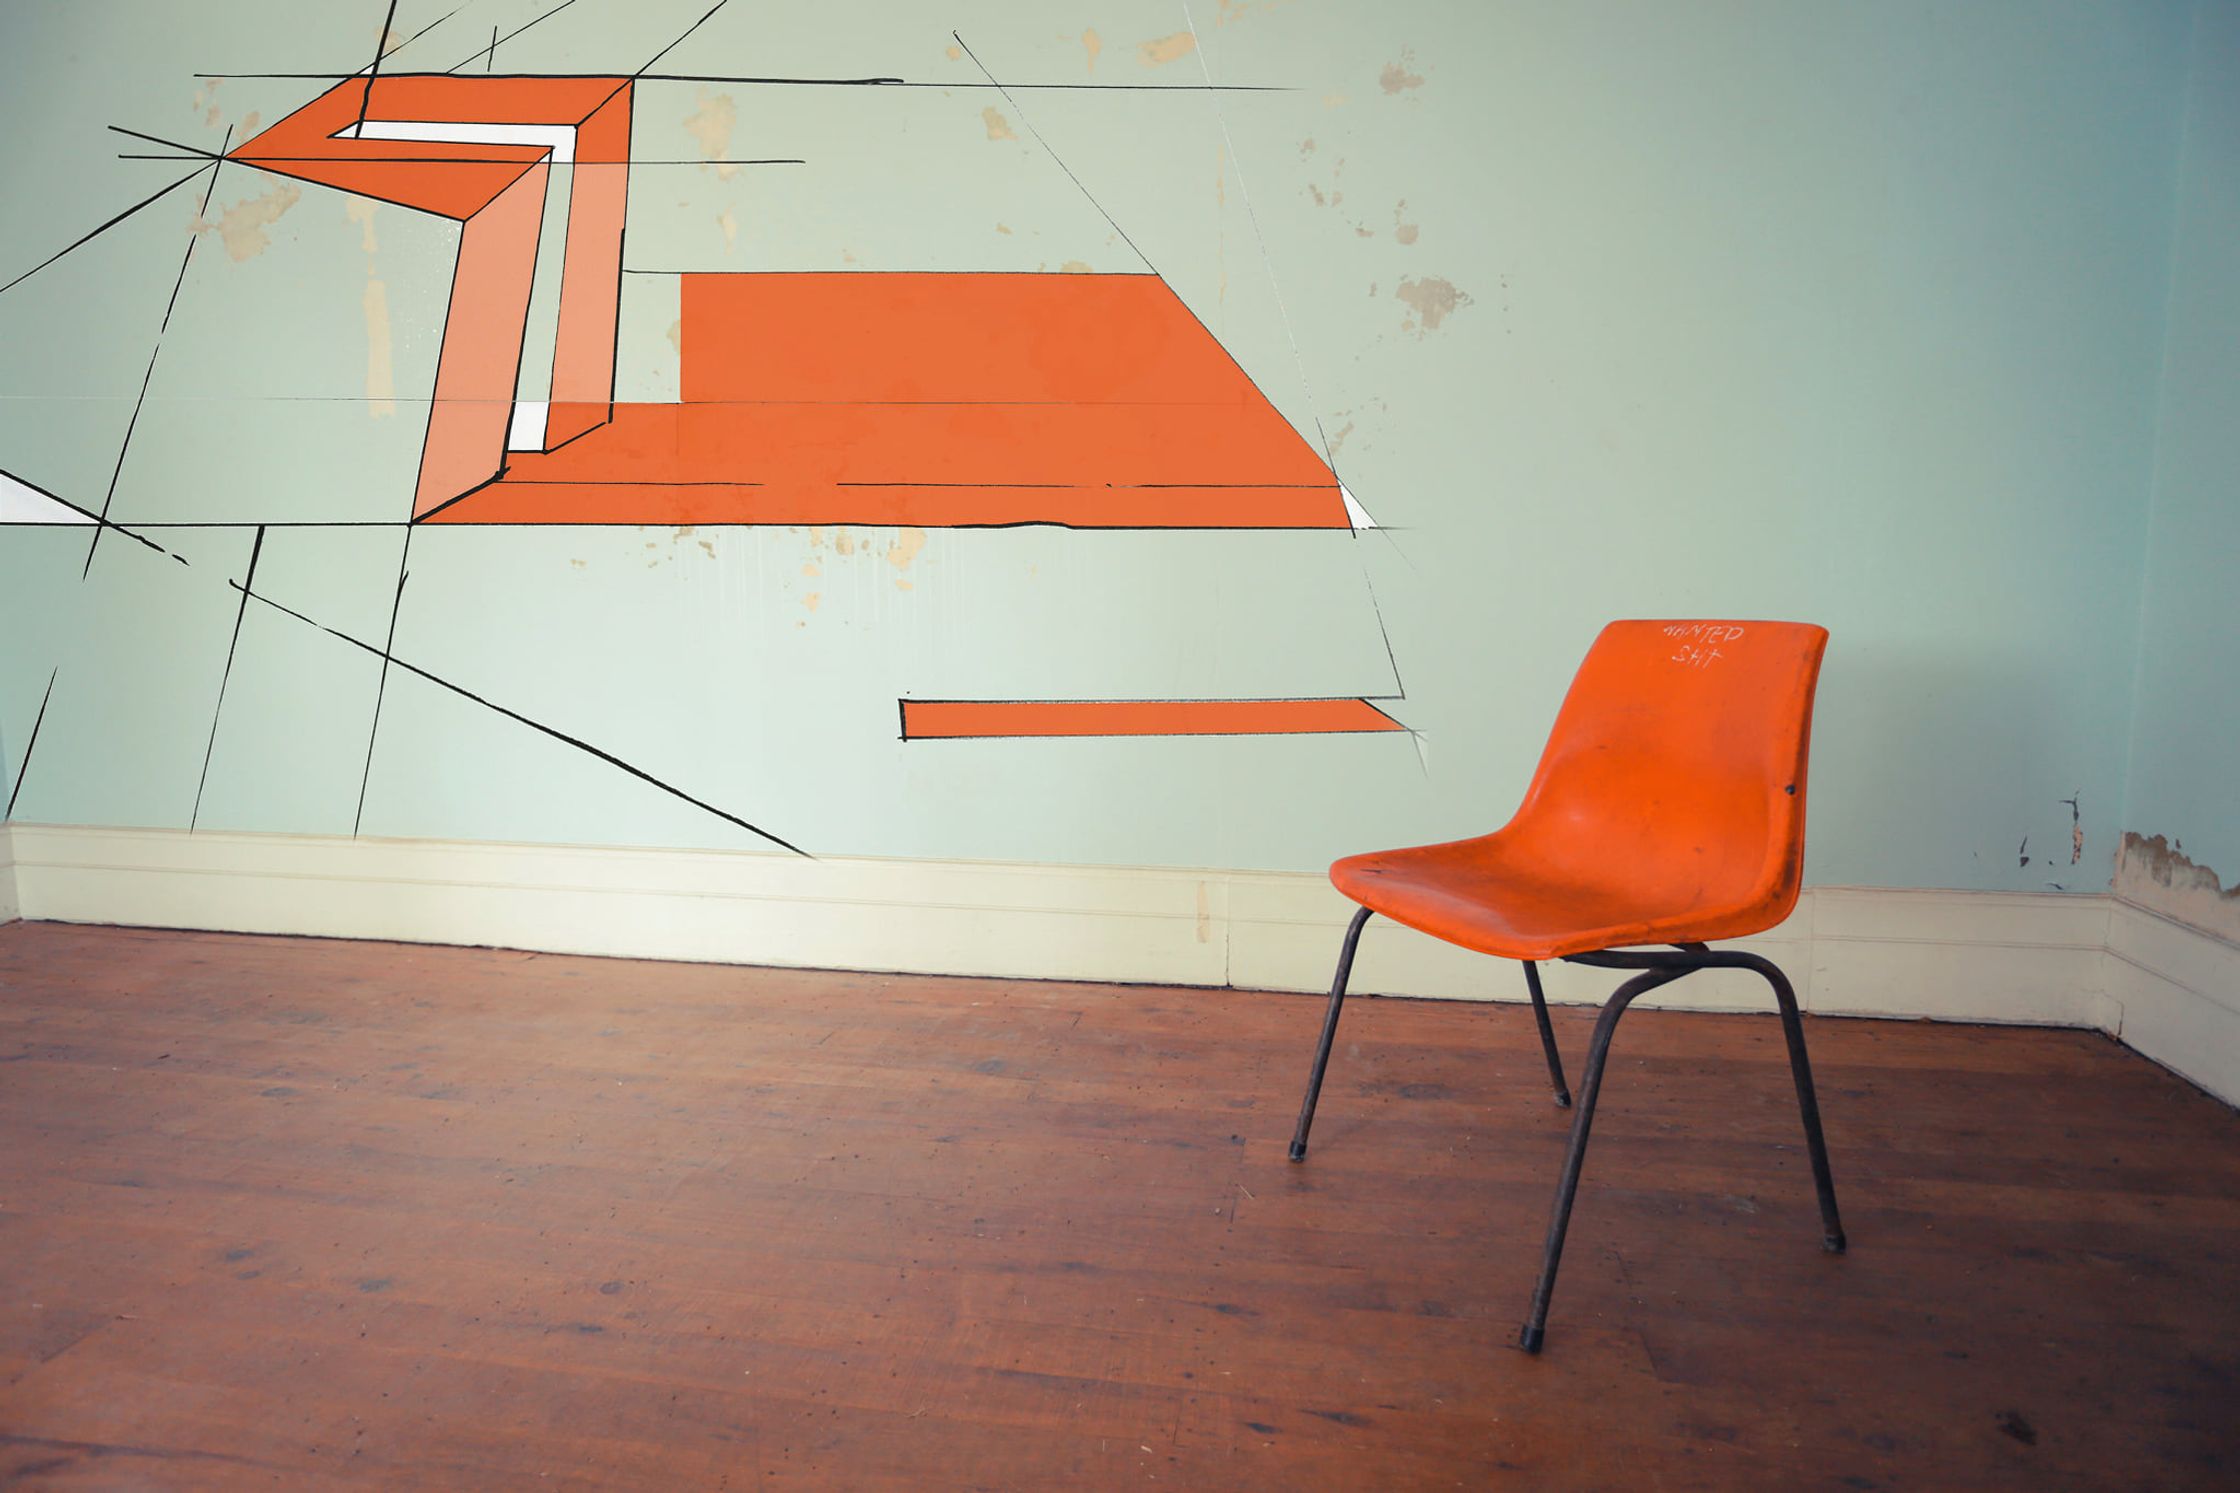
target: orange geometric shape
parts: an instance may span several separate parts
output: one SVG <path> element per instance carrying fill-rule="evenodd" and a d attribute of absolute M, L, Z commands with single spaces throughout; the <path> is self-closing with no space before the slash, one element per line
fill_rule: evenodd
<path fill-rule="evenodd" d="M 462 229 L 413 509 L 416 518 L 489 477 L 503 461 L 519 376 L 523 330 L 532 284 L 523 267 L 533 264 L 546 193 L 546 167 L 540 162 L 524 173 L 466 222 Z"/>
<path fill-rule="evenodd" d="M 501 478 L 434 514 L 433 521 L 479 523 L 785 523 L 943 526 L 1054 523 L 1086 527 L 1350 527 L 1335 476 L 1165 284 L 1154 275 L 777 273 L 682 276 L 682 405 L 617 405 L 609 425 L 546 453 L 516 453 Z"/>
<path fill-rule="evenodd" d="M 393 139 L 349 133 L 358 125 L 564 126 L 575 136 L 546 440 L 550 443 L 578 436 L 606 418 L 611 399 L 629 144 L 629 78 L 478 78 L 441 75 L 394 75 L 345 80 L 230 153 L 233 161 L 461 221 L 460 247 L 413 511 L 419 517 L 497 473 L 504 461 L 553 148 L 543 143 Z"/>
<path fill-rule="evenodd" d="M 1402 725 L 1362 698 L 1335 699 L 1243 700 L 972 701 L 903 700 L 900 707 L 905 740 L 958 738 L 1314 734 L 1402 731 Z"/>
<path fill-rule="evenodd" d="M 1714 941 L 1762 932 L 1789 915 L 1800 889 L 1811 706 L 1828 632 L 1817 625 L 1773 622 L 1625 621 L 1606 626 L 1581 665 L 1520 808 L 1505 828 L 1477 838 L 1347 857 L 1330 867 L 1331 881 L 1349 898 L 1400 923 L 1472 950 L 1523 960 L 1542 960 L 1623 946 Z"/>

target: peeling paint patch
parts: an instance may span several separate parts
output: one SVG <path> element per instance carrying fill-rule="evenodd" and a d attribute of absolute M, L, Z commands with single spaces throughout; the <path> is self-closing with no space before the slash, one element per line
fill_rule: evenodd
<path fill-rule="evenodd" d="M 1419 225 L 1405 221 L 1404 214 L 1406 203 L 1403 199 L 1396 204 L 1394 211 L 1395 237 L 1401 245 L 1412 245 L 1417 241 L 1419 234 Z"/>
<path fill-rule="evenodd" d="M 717 217 L 716 221 L 724 240 L 724 252 L 728 257 L 733 251 L 737 240 L 738 228 L 735 216 L 731 210 L 727 209 Z"/>
<path fill-rule="evenodd" d="M 396 413 L 391 320 L 387 303 L 385 282 L 379 277 L 374 257 L 379 248 L 375 225 L 379 201 L 354 197 L 345 204 L 346 217 L 361 227 L 361 247 L 368 257 L 367 277 L 361 301 L 367 348 L 365 394 L 369 419 L 392 417 Z"/>
<path fill-rule="evenodd" d="M 812 592 L 804 595 L 801 602 L 804 608 L 812 612 L 816 610 L 821 600 L 821 593 Z"/>
<path fill-rule="evenodd" d="M 1402 278 L 1396 290 L 1396 296 L 1414 311 L 1404 320 L 1403 327 L 1421 337 L 1438 328 L 1449 315 L 1470 303 L 1472 298 L 1445 279 L 1433 277 L 1424 279 Z"/>
<path fill-rule="evenodd" d="M 2240 943 L 2240 883 L 2226 888 L 2215 869 L 2197 862 L 2183 852 L 2182 840 L 2173 841 L 2162 835 L 2145 836 L 2127 831 L 2121 839 L 2113 887 L 2119 897 L 2225 940 Z"/>
<path fill-rule="evenodd" d="M 1139 62 L 1144 66 L 1151 67 L 1169 64 L 1191 54 L 1197 47 L 1197 39 L 1192 32 L 1186 30 L 1141 43 L 1138 49 Z"/>
<path fill-rule="evenodd" d="M 1063 262 L 1060 268 L 1062 273 L 1092 273 L 1092 268 L 1087 262 L 1076 259 L 1070 259 Z"/>
<path fill-rule="evenodd" d="M 1093 73 L 1094 68 L 1103 46 L 1099 33 L 1092 27 L 1084 30 L 1080 39 L 1086 55 L 1087 70 Z"/>
<path fill-rule="evenodd" d="M 711 166 L 719 180 L 728 180 L 737 173 L 737 166 L 723 161 L 729 152 L 737 115 L 734 101 L 729 94 L 710 95 L 704 88 L 696 91 L 697 109 L 683 120 L 684 129 L 694 137 L 707 164 Z"/>
<path fill-rule="evenodd" d="M 215 226 L 232 260 L 241 262 L 256 256 L 269 246 L 270 239 L 264 230 L 273 224 L 301 199 L 301 189 L 291 184 L 282 184 L 259 196 L 240 200 L 223 209 L 216 225 L 202 220 L 194 226 L 198 233 Z"/>
<path fill-rule="evenodd" d="M 1394 95 L 1420 88 L 1425 81 L 1424 76 L 1413 71 L 1415 60 L 1412 49 L 1403 49 L 1400 61 L 1386 64 L 1380 72 L 1379 85 L 1387 95 Z"/>
<path fill-rule="evenodd" d="M 367 342 L 367 363 L 365 383 L 368 416 L 375 419 L 394 416 L 396 410 L 391 321 L 386 299 L 385 281 L 368 277 L 363 294 L 363 313 Z"/>
<path fill-rule="evenodd" d="M 681 318 L 672 321 L 664 335 L 681 358 Z"/>
<path fill-rule="evenodd" d="M 985 107 L 980 113 L 986 132 L 986 138 L 990 141 L 1017 140 L 1017 137 L 1004 114 L 993 107 Z"/>
<path fill-rule="evenodd" d="M 926 534 L 922 528 L 906 527 L 898 530 L 895 539 L 887 548 L 885 558 L 897 571 L 896 587 L 902 590 L 912 589 L 910 582 L 902 577 L 902 573 L 907 572 L 926 542 Z"/>
<path fill-rule="evenodd" d="M 370 256 L 378 251 L 378 241 L 375 229 L 375 217 L 380 204 L 376 199 L 352 197 L 345 205 L 346 219 L 361 226 L 361 248 Z"/>

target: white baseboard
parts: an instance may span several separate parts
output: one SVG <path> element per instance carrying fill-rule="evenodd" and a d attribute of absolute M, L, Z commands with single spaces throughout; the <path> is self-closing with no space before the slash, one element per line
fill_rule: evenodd
<path fill-rule="evenodd" d="M 15 824 L 0 830 L 0 865 L 13 864 L 13 896 L 23 918 L 512 947 L 542 951 L 791 966 L 1324 991 L 1351 907 L 1320 875 L 799 857 L 784 855 L 156 831 Z M 2107 896 L 1820 887 L 1807 890 L 1791 919 L 1739 945 L 1766 954 L 1786 970 L 1805 1009 L 1826 1014 L 2067 1025 L 2107 1029 L 2227 1099 L 2240 1093 L 2240 950 Z M 1522 977 L 1512 968 L 1378 919 L 1369 924 L 1355 968 L 1354 989 L 1367 993 L 1459 998 L 1521 999 Z M 1712 971 L 1647 999 L 1679 1008 L 1768 1010 L 1768 996 L 1752 975 Z M 1557 964 L 1547 971 L 1551 1000 L 1598 1001 L 1617 983 L 1613 972 Z"/>
<path fill-rule="evenodd" d="M 0 822 L 0 925 L 14 920 L 19 916 L 16 878 L 14 866 L 12 826 Z"/>
<path fill-rule="evenodd" d="M 2111 923 L 2103 976 L 2111 1007 L 2107 1029 L 2131 1047 L 2232 1103 L 2240 1103 L 2240 947 L 2122 899 L 2111 899 Z"/>

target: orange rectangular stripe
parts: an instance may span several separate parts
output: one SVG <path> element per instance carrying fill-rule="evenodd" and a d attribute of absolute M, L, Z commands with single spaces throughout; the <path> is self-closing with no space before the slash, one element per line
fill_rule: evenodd
<path fill-rule="evenodd" d="M 904 739 L 1152 735 L 1241 735 L 1387 732 L 1405 728 L 1362 698 L 1277 700 L 901 701 Z"/>

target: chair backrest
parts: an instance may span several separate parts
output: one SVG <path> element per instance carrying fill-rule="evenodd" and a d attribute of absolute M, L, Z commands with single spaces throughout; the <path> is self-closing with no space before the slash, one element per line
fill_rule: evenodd
<path fill-rule="evenodd" d="M 1579 882 L 1627 892 L 1675 914 L 1697 910 L 1749 914 L 1756 927 L 1771 927 L 1793 909 L 1801 883 L 1810 723 L 1815 688 L 1828 633 L 1818 625 L 1767 621 L 1631 620 L 1608 624 L 1591 647 L 1565 699 L 1525 800 L 1504 835 L 1528 844 L 1533 856 Z"/>

